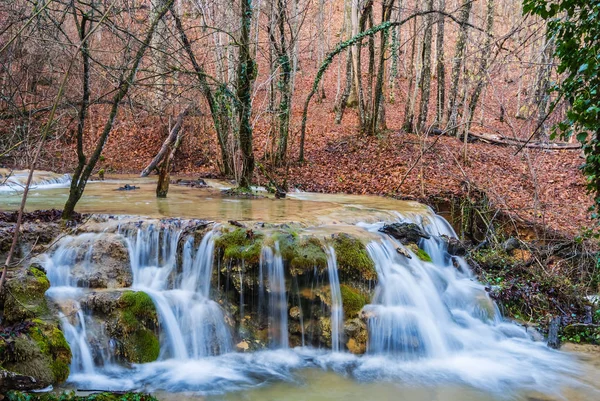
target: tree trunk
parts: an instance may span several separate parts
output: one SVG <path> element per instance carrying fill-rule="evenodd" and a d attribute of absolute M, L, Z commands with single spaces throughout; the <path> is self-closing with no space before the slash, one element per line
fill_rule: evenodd
<path fill-rule="evenodd" d="M 451 83 L 448 102 L 448 115 L 447 126 L 453 135 L 458 135 L 459 131 L 456 129 L 458 118 L 458 102 L 459 84 L 461 76 L 461 72 L 464 64 L 464 59 L 467 42 L 467 24 L 469 20 L 472 8 L 473 0 L 464 0 L 459 17 L 460 25 L 456 46 L 451 75 Z"/>
<path fill-rule="evenodd" d="M 252 0 L 241 0 L 241 26 L 239 42 L 239 59 L 237 75 L 237 96 L 239 104 L 238 109 L 239 131 L 239 137 L 242 162 L 242 172 L 240 177 L 239 186 L 245 189 L 250 189 L 252 182 L 254 167 L 252 128 L 250 120 L 251 114 L 251 100 L 253 82 L 256 76 L 256 65 L 252 57 L 250 50 L 250 26 L 253 14 L 252 7 Z"/>
<path fill-rule="evenodd" d="M 444 118 L 445 102 L 445 88 L 446 84 L 445 73 L 445 57 L 444 48 L 445 26 L 445 16 L 438 16 L 436 43 L 437 65 L 437 82 L 436 105 L 436 126 L 441 126 Z M 446 5 L 445 0 L 439 0 L 439 7 L 441 11 L 445 11 Z"/>
<path fill-rule="evenodd" d="M 72 184 L 68 199 L 65 205 L 62 218 L 67 221 L 71 218 L 77 203 L 83 194 L 87 182 L 93 171 L 111 132 L 118 110 L 120 104 L 127 94 L 135 78 L 141 60 L 150 44 L 154 32 L 158 23 L 173 4 L 174 0 L 166 0 L 165 7 L 156 14 L 144 39 L 133 60 L 133 63 L 128 74 L 121 79 L 121 84 L 117 93 L 114 95 L 110 112 L 94 151 L 85 167 L 81 172 L 80 177 L 73 177 L 72 181 L 77 182 Z"/>
<path fill-rule="evenodd" d="M 200 90 L 206 99 L 209 107 L 215 128 L 222 157 L 222 173 L 226 176 L 232 176 L 234 171 L 233 165 L 233 154 L 229 146 L 229 133 L 231 129 L 231 123 L 228 111 L 231 101 L 227 101 L 228 98 L 233 96 L 225 85 L 219 87 L 214 95 L 207 81 L 207 74 L 198 62 L 192 50 L 191 45 L 179 16 L 172 8 L 171 13 L 174 18 L 176 27 L 183 45 L 183 47 L 189 58 L 200 86 Z"/>
<path fill-rule="evenodd" d="M 417 131 L 422 132 L 427 121 L 429 106 L 431 82 L 431 56 L 432 44 L 433 18 L 433 14 L 429 14 L 426 18 L 426 24 L 423 42 L 422 65 L 421 79 L 420 84 L 421 90 L 421 94 L 417 126 Z M 434 0 L 428 0 L 426 10 L 429 11 L 433 10 Z"/>
<path fill-rule="evenodd" d="M 487 77 L 488 69 L 492 47 L 492 37 L 494 24 L 495 4 L 495 0 L 488 0 L 487 3 L 486 29 L 485 31 L 486 35 L 483 46 L 480 62 L 479 69 L 476 76 L 476 85 L 474 89 L 469 102 L 464 130 L 464 134 L 468 135 L 477 105 L 483 89 L 487 82 Z M 466 161 L 466 137 L 465 140 L 465 147 L 464 158 Z"/>
<path fill-rule="evenodd" d="M 145 177 L 149 175 L 157 166 L 163 159 L 171 148 L 173 144 L 179 136 L 179 133 L 183 125 L 183 121 L 185 117 L 188 113 L 191 107 L 187 107 L 183 112 L 181 112 L 177 118 L 176 123 L 171 130 L 168 136 L 163 143 L 160 150 L 150 163 L 142 172 L 140 175 L 141 177 Z"/>

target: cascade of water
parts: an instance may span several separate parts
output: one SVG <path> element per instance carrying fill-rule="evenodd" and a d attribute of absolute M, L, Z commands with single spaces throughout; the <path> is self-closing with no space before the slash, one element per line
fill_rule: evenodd
<path fill-rule="evenodd" d="M 77 322 L 75 327 L 63 313 L 59 315 L 63 331 L 66 339 L 70 346 L 72 354 L 71 367 L 71 372 L 75 374 L 79 373 L 92 374 L 96 373 L 94 362 L 90 345 L 87 338 L 85 318 L 79 302 L 76 302 L 74 306 L 78 309 L 76 313 Z"/>
<path fill-rule="evenodd" d="M 181 272 L 177 273 L 176 252 L 181 230 L 169 226 L 158 230 L 151 226 L 146 229 L 140 228 L 134 233 L 128 233 L 129 250 L 131 257 L 134 280 L 134 288 L 148 293 L 153 300 L 166 337 L 161 354 L 162 359 L 171 357 L 180 360 L 193 359 L 230 352 L 232 340 L 221 309 L 217 303 L 209 299 L 214 251 L 214 231 L 207 233 L 196 251 L 193 250 L 193 238 L 187 238 L 184 243 Z"/>
<path fill-rule="evenodd" d="M 461 258 L 448 254 L 445 241 L 433 235 L 431 239 L 421 240 L 421 247 L 431 256 L 431 262 L 424 262 L 408 249 L 413 258 L 408 258 L 395 250 L 403 245 L 390 238 L 368 244 L 368 251 L 376 266 L 379 283 L 371 305 L 364 308 L 369 320 L 369 353 L 398 353 L 404 358 L 433 357 L 442 358 L 461 350 L 493 345 L 498 339 L 516 336 L 526 338 L 525 332 L 517 327 L 503 322 L 496 306 L 489 297 L 482 285 L 473 280 L 468 264 Z M 436 235 L 454 235 L 454 231 L 449 226 L 438 221 L 429 232 Z"/>
<path fill-rule="evenodd" d="M 331 327 L 332 349 L 335 353 L 340 351 L 340 343 L 343 343 L 343 316 L 344 316 L 340 284 L 338 276 L 338 270 L 335 252 L 334 248 L 330 246 L 328 249 L 327 258 L 327 264 L 330 288 L 331 306 Z"/>
<path fill-rule="evenodd" d="M 34 173 L 30 187 L 38 189 L 46 187 L 50 188 L 60 186 L 65 186 L 71 182 L 71 176 L 68 174 L 58 174 L 40 171 Z M 13 191 L 22 190 L 26 185 L 29 173 L 29 170 L 22 170 L 18 171 L 15 171 L 4 180 L 4 178 L 0 180 L 0 192 L 8 190 Z"/>
<path fill-rule="evenodd" d="M 285 275 L 283 265 L 283 261 L 279 249 L 278 243 L 276 241 L 274 250 L 269 247 L 263 247 L 260 259 L 260 271 L 259 276 L 262 284 L 264 277 L 264 273 L 266 269 L 266 277 L 268 281 L 268 286 L 261 284 L 261 292 L 266 287 L 268 293 L 270 342 L 272 348 L 288 348 L 289 344 L 288 335 L 288 322 L 287 295 L 285 281 Z"/>

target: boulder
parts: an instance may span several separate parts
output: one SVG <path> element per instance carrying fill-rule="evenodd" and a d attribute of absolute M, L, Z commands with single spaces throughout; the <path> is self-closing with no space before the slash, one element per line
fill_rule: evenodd
<path fill-rule="evenodd" d="M 74 265 L 71 271 L 72 278 L 76 281 L 78 286 L 93 288 L 123 288 L 132 286 L 133 279 L 127 246 L 124 237 L 118 234 L 106 233 L 101 234 L 83 235 L 76 238 L 74 246 L 77 253 L 75 257 Z"/>
<path fill-rule="evenodd" d="M 416 224 L 412 223 L 392 223 L 394 224 L 385 225 L 378 230 L 387 234 L 398 240 L 405 245 L 412 243 L 418 243 L 421 238 L 429 239 L 430 237 L 421 227 Z"/>
<path fill-rule="evenodd" d="M 158 316 L 153 302 L 149 295 L 141 291 L 100 291 L 91 293 L 81 300 L 82 307 L 90 311 L 94 319 L 101 321 L 105 329 L 105 333 L 96 333 L 100 339 L 106 337 L 104 343 L 111 342 L 115 344 L 114 352 L 117 359 L 127 363 L 143 363 L 155 361 L 158 357 L 160 350 L 160 344 L 158 336 Z"/>
<path fill-rule="evenodd" d="M 64 382 L 70 374 L 69 366 L 71 361 L 71 350 L 56 322 L 44 321 L 35 318 L 24 330 L 12 334 L 6 338 L 0 336 L 0 365 L 11 372 L 4 374 L 0 374 L 0 387 L 3 387 L 1 376 L 5 375 L 9 379 L 4 385 L 9 385 L 13 379 L 18 381 L 11 383 L 16 384 L 28 385 L 29 389 L 46 387 L 50 385 Z M 16 377 L 12 373 L 21 376 L 29 376 L 34 382 L 22 377 Z M 20 386 L 12 389 L 22 389 Z"/>

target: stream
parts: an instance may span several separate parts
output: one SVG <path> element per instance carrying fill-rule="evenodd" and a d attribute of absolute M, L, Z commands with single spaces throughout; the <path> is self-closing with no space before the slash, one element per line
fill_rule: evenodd
<path fill-rule="evenodd" d="M 206 180 L 212 188 L 200 189 L 172 185 L 167 199 L 155 199 L 155 179 L 117 176 L 105 181 L 89 183 L 76 211 L 104 216 L 73 236 L 64 237 L 39 259 L 52 285 L 46 296 L 60 306 L 62 329 L 73 353 L 70 377 L 62 389 L 147 391 L 164 400 L 397 400 L 415 401 L 600 400 L 600 360 L 597 349 L 572 346 L 566 351 L 550 350 L 521 326 L 505 319 L 462 257 L 449 255 L 444 238 L 457 236 L 448 222 L 423 204 L 370 196 L 289 193 L 286 200 L 229 198 L 220 194 L 228 183 Z M 158 319 L 160 350 L 155 362 L 126 364 L 117 357 L 115 341 L 106 334 L 108 323 L 84 306 L 91 295 L 102 293 L 120 294 L 126 289 L 145 292 L 152 299 Z M 255 270 L 218 263 L 217 251 L 224 224 L 231 219 L 254 227 L 266 227 Z M 94 267 L 96 244 L 107 239 L 123 242 L 132 278 L 130 285 L 119 288 L 94 289 L 76 277 Z M 321 271 L 316 267 L 296 277 L 277 230 L 288 229 L 291 224 L 298 238 L 316 238 L 322 242 L 326 261 Z M 330 241 L 342 233 L 360 237 L 376 274 L 376 280 L 349 278 L 342 261 Z M 38 180 L 28 199 L 27 210 L 62 208 L 68 193 L 68 181 L 58 176 Z M 386 223 L 416 223 L 430 238 L 422 238 L 418 245 L 431 259 L 424 260 L 412 249 L 378 230 Z M 344 308 L 344 293 L 351 286 L 371 295 L 357 317 Z M 0 190 L 0 210 L 16 210 L 21 199 L 18 183 L 12 182 L 11 188 Z M 364 355 L 351 352 L 355 339 L 352 325 L 361 320 L 369 332 Z M 194 218 L 212 222 L 200 238 L 191 234 L 188 228 Z M 250 333 L 250 320 L 261 320 L 259 330 L 265 341 L 255 351 L 246 347 L 261 336 Z M 328 322 L 327 328 L 314 335 L 314 322 Z M 135 191 L 115 191 L 125 183 L 141 187 Z"/>

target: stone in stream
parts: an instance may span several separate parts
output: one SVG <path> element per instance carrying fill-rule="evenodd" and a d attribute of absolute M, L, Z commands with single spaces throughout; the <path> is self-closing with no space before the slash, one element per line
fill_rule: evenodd
<path fill-rule="evenodd" d="M 379 231 L 387 234 L 398 240 L 405 245 L 412 243 L 418 243 L 421 238 L 427 239 L 431 238 L 421 227 L 416 224 L 412 223 L 394 223 L 392 224 L 387 224 L 380 228 Z"/>
<path fill-rule="evenodd" d="M 76 261 L 71 271 L 71 277 L 79 286 L 93 288 L 123 288 L 131 286 L 133 279 L 127 246 L 123 237 L 119 234 L 103 233 L 81 240 L 81 236 L 76 240 L 78 245 L 76 249 L 77 255 L 75 259 Z"/>
<path fill-rule="evenodd" d="M 120 191 L 124 191 L 135 190 L 141 188 L 134 185 L 125 184 L 123 187 L 120 187 L 116 190 Z"/>

